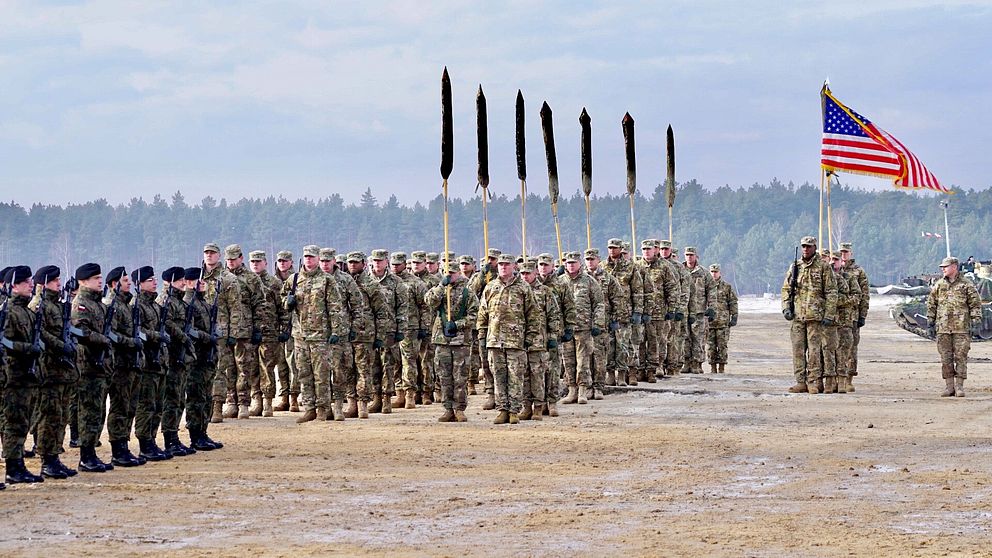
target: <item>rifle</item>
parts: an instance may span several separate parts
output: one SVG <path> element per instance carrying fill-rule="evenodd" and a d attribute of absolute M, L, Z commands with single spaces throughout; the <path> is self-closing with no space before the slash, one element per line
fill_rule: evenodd
<path fill-rule="evenodd" d="M 0 360 L 4 355 L 5 351 L 9 342 L 4 336 L 6 323 L 9 313 L 10 287 L 9 285 L 4 288 L 0 288 L 0 293 L 3 297 L 3 302 L 0 306 Z"/>
<path fill-rule="evenodd" d="M 36 293 L 39 298 L 37 307 L 35 311 L 35 318 L 33 328 L 31 344 L 34 346 L 40 346 L 44 350 L 44 344 L 41 339 L 42 325 L 44 317 L 43 292 L 48 281 L 46 276 L 44 283 L 36 287 Z M 38 362 L 41 356 L 40 353 L 32 356 L 31 365 L 29 368 L 28 375 L 34 378 L 38 383 L 42 383 L 44 380 L 42 371 L 38 369 Z"/>
<path fill-rule="evenodd" d="M 134 290 L 133 296 L 132 315 L 132 338 L 134 341 L 135 347 L 132 364 L 135 370 L 140 370 L 143 353 L 142 347 L 147 337 L 141 330 L 141 312 L 139 304 L 139 299 L 140 291 L 135 283 L 133 284 Z"/>
<path fill-rule="evenodd" d="M 119 342 L 119 337 L 111 330 L 112 321 L 116 311 L 116 301 L 121 289 L 121 284 L 119 281 L 114 289 L 114 296 L 108 305 L 105 315 L 102 333 L 103 336 L 109 338 L 114 343 Z M 101 349 L 94 359 L 94 363 L 96 367 L 102 367 L 105 359 L 105 350 Z"/>
<path fill-rule="evenodd" d="M 160 310 L 158 331 L 159 339 L 159 345 L 157 350 L 153 359 L 153 364 L 161 366 L 164 354 L 167 347 L 167 343 L 161 340 L 166 336 L 166 324 L 169 312 L 169 307 L 171 300 L 171 288 L 166 290 L 166 297 Z"/>
<path fill-rule="evenodd" d="M 299 268 L 293 277 L 293 282 L 290 291 L 287 296 L 287 309 L 291 312 L 296 308 L 296 295 L 299 275 L 303 268 L 303 260 L 301 257 L 299 264 Z M 291 336 L 292 330 L 292 318 L 291 316 L 287 324 L 285 333 L 287 336 Z"/>
<path fill-rule="evenodd" d="M 62 326 L 61 339 L 64 346 L 74 342 L 72 338 L 78 339 L 84 336 L 83 332 L 71 324 L 72 298 L 71 292 L 76 289 L 77 286 L 75 278 L 70 278 L 63 289 L 62 310 Z M 75 358 L 64 352 L 61 358 L 62 363 L 68 366 L 75 365 Z"/>
<path fill-rule="evenodd" d="M 219 296 L 221 285 L 220 278 L 216 279 L 215 296 L 209 311 L 209 331 L 211 338 L 211 344 L 209 352 L 207 356 L 207 362 L 212 363 L 216 361 L 217 341 L 219 335 L 217 331 L 218 309 Z"/>
<path fill-rule="evenodd" d="M 798 289 L 798 279 L 799 271 L 798 267 L 799 263 L 799 247 L 796 247 L 794 262 L 792 268 L 789 289 L 789 311 L 792 316 L 795 316 L 795 299 Z"/>

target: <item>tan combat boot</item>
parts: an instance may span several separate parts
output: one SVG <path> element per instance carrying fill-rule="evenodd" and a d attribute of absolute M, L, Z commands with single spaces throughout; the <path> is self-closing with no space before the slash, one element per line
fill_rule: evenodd
<path fill-rule="evenodd" d="M 391 414 L 392 412 L 391 398 L 388 394 L 384 394 L 382 400 L 382 405 L 381 414 Z"/>
<path fill-rule="evenodd" d="M 608 370 L 607 375 L 605 380 L 605 384 L 612 386 L 616 385 L 616 376 L 614 370 Z"/>
<path fill-rule="evenodd" d="M 238 405 L 238 412 L 237 419 L 247 419 L 250 417 L 249 410 L 249 405 Z"/>
<path fill-rule="evenodd" d="M 528 402 L 524 402 L 522 405 L 522 409 L 518 416 L 519 420 L 530 420 L 533 412 L 532 407 L 532 403 Z"/>
<path fill-rule="evenodd" d="M 559 415 L 556 403 L 552 402 L 548 403 L 548 413 L 550 417 L 558 417 Z"/>
<path fill-rule="evenodd" d="M 534 403 L 532 413 L 530 419 L 533 420 L 539 421 L 543 420 L 542 414 L 544 409 L 544 403 Z M 522 415 L 520 418 L 522 419 Z"/>
<path fill-rule="evenodd" d="M 263 402 L 262 417 L 272 417 L 274 409 L 273 408 L 273 399 L 268 397 L 264 397 Z"/>
<path fill-rule="evenodd" d="M 407 390 L 399 390 L 393 398 L 392 398 L 390 403 L 392 407 L 394 407 L 398 409 L 405 408 L 407 399 Z M 414 397 L 410 397 L 411 402 L 413 402 Z"/>
<path fill-rule="evenodd" d="M 617 371 L 616 376 L 616 386 L 621 387 L 626 387 L 627 385 L 626 378 L 627 374 L 621 371 Z"/>
<path fill-rule="evenodd" d="M 475 383 L 468 383 L 467 388 L 467 395 L 477 395 L 477 392 Z"/>
<path fill-rule="evenodd" d="M 353 398 L 348 398 L 348 405 L 344 412 L 344 418 L 357 418 L 359 413 L 358 412 L 358 408 L 357 399 Z"/>
<path fill-rule="evenodd" d="M 223 405 L 224 405 L 222 401 L 213 401 L 212 406 L 212 413 L 210 421 L 212 423 L 223 423 Z"/>
<path fill-rule="evenodd" d="M 416 404 L 415 400 L 416 396 L 416 389 L 409 389 L 406 394 L 405 409 L 412 409 L 416 408 Z M 400 406 L 394 402 L 394 406 L 398 407 Z"/>
<path fill-rule="evenodd" d="M 289 394 L 285 394 L 280 397 L 280 402 L 273 407 L 273 411 L 283 412 L 288 411 L 290 406 L 289 399 Z"/>
<path fill-rule="evenodd" d="M 238 405 L 231 403 L 225 403 L 223 407 L 223 418 L 237 418 L 238 414 Z"/>
<path fill-rule="evenodd" d="M 317 414 L 316 410 L 311 409 L 306 411 L 303 415 L 299 417 L 296 421 L 297 424 L 300 424 L 316 420 L 317 418 Z"/>
<path fill-rule="evenodd" d="M 451 409 L 446 409 L 442 416 L 438 418 L 438 422 L 444 423 L 449 422 L 456 422 L 455 412 Z"/>
<path fill-rule="evenodd" d="M 794 385 L 788 389 L 788 393 L 807 393 L 808 391 L 806 383 L 801 383 L 801 382 Z"/>
<path fill-rule="evenodd" d="M 369 417 L 368 402 L 364 401 L 358 401 L 358 419 L 368 419 Z"/>
<path fill-rule="evenodd" d="M 945 382 L 945 390 L 939 395 L 942 397 L 951 397 L 955 395 L 955 391 L 954 378 L 952 377 L 944 378 Z"/>
<path fill-rule="evenodd" d="M 573 404 L 577 403 L 577 386 L 569 386 L 568 393 L 565 398 L 563 398 L 561 402 L 564 404 Z"/>
<path fill-rule="evenodd" d="M 824 379 L 821 375 L 821 377 L 817 379 L 816 383 L 819 393 L 826 393 L 825 387 L 824 384 Z"/>
<path fill-rule="evenodd" d="M 482 406 L 482 410 L 491 410 L 495 409 L 495 398 L 494 393 L 488 393 L 486 402 Z"/>
<path fill-rule="evenodd" d="M 467 418 L 463 410 L 455 410 L 455 418 L 457 422 L 467 422 Z"/>
<path fill-rule="evenodd" d="M 500 425 L 501 424 L 507 424 L 509 421 L 509 411 L 500 411 L 497 416 L 494 420 L 494 424 Z"/>
<path fill-rule="evenodd" d="M 517 414 L 510 412 L 508 418 L 509 424 L 517 424 L 521 421 L 520 420 Z"/>
<path fill-rule="evenodd" d="M 955 389 L 954 388 L 955 394 L 954 392 L 955 397 L 965 397 L 965 393 L 963 387 L 964 379 L 960 377 L 955 377 L 954 381 Z"/>
<path fill-rule="evenodd" d="M 853 385 L 853 376 L 849 376 L 847 379 L 846 384 L 846 389 L 847 393 L 851 393 L 855 392 L 855 388 Z"/>
<path fill-rule="evenodd" d="M 593 399 L 598 400 L 602 400 L 604 397 L 603 391 L 598 388 L 594 387 L 592 391 L 593 393 Z"/>
<path fill-rule="evenodd" d="M 587 390 L 588 388 L 584 386 L 579 386 L 578 389 L 577 396 L 576 400 L 578 404 L 588 404 Z"/>
<path fill-rule="evenodd" d="M 638 386 L 638 373 L 635 371 L 630 371 L 628 374 L 627 384 L 631 386 Z"/>
<path fill-rule="evenodd" d="M 719 373 L 718 366 L 716 363 L 711 363 L 711 372 L 712 374 L 716 374 Z"/>
<path fill-rule="evenodd" d="M 807 392 L 811 394 L 817 394 L 821 393 L 820 388 L 817 382 L 807 382 Z"/>
<path fill-rule="evenodd" d="M 368 407 L 368 412 L 373 413 L 380 413 L 382 410 L 383 399 L 381 394 L 377 392 L 373 396 L 372 402 Z"/>
<path fill-rule="evenodd" d="M 290 412 L 300 412 L 299 399 L 298 394 L 291 394 L 290 405 L 290 409 L 289 407 Z"/>
<path fill-rule="evenodd" d="M 424 390 L 422 397 L 422 405 L 431 405 L 434 403 L 433 390 Z M 440 400 L 440 397 L 437 398 Z"/>
<path fill-rule="evenodd" d="M 719 365 L 718 363 L 718 373 L 725 373 L 725 365 L 724 363 L 720 363 Z"/>
<path fill-rule="evenodd" d="M 337 398 L 333 403 L 333 420 L 338 421 L 345 421 L 345 416 L 343 408 L 343 401 Z"/>
<path fill-rule="evenodd" d="M 841 376 L 836 377 L 837 385 L 835 393 L 842 394 L 847 394 L 847 377 Z"/>
<path fill-rule="evenodd" d="M 837 378 L 832 376 L 828 376 L 823 379 L 824 385 L 824 389 L 823 393 L 830 394 L 835 393 L 837 386 Z"/>
<path fill-rule="evenodd" d="M 318 406 L 316 409 L 316 421 L 324 421 L 328 420 L 328 416 L 326 408 L 322 406 Z"/>
<path fill-rule="evenodd" d="M 257 394 L 252 398 L 252 402 L 249 409 L 249 416 L 254 417 L 262 417 L 262 399 L 261 394 Z"/>

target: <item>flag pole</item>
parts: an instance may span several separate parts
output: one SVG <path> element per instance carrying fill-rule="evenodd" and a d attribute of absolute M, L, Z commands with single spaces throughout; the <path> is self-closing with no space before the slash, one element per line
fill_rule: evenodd
<path fill-rule="evenodd" d="M 525 144 L 525 107 L 522 93 L 518 88 L 518 93 L 516 99 L 516 148 L 517 170 L 521 186 L 521 237 L 522 247 L 521 254 L 525 260 L 527 256 L 526 239 L 526 167 Z"/>
<path fill-rule="evenodd" d="M 828 249 L 832 252 L 834 247 L 832 239 L 832 219 L 830 195 L 831 189 L 831 171 L 826 171 L 826 199 L 827 217 L 828 239 Z"/>
<path fill-rule="evenodd" d="M 488 196 L 489 198 L 488 188 L 490 180 L 488 165 L 488 142 L 487 119 L 487 107 L 486 100 L 480 83 L 476 99 L 477 109 L 477 134 L 478 156 L 478 186 L 482 188 L 482 202 L 484 249 L 483 258 L 488 257 L 489 247 Z"/>
<path fill-rule="evenodd" d="M 626 172 L 626 185 L 629 198 L 630 210 L 631 240 L 632 249 L 636 244 L 636 222 L 635 218 L 634 199 L 636 191 L 636 166 L 634 124 L 634 120 L 628 112 L 624 116 L 621 123 L 625 146 Z"/>
<path fill-rule="evenodd" d="M 443 257 L 444 267 L 443 272 L 446 276 L 448 272 L 449 234 L 448 181 L 453 165 L 453 132 L 451 86 L 449 76 L 445 66 L 443 71 L 441 84 L 442 124 L 441 149 L 441 161 L 440 172 L 442 177 L 443 209 L 444 259 Z M 449 285 L 446 289 L 446 316 L 449 322 L 451 321 L 451 289 Z"/>
<path fill-rule="evenodd" d="M 553 114 L 546 100 L 542 105 L 540 113 L 545 148 L 549 179 L 549 194 L 557 244 L 559 262 L 563 261 L 563 255 L 557 205 L 559 196 L 559 182 L 553 128 Z"/>
<path fill-rule="evenodd" d="M 818 236 L 817 241 L 818 245 L 822 247 L 823 227 L 824 192 L 824 179 L 826 171 L 821 167 L 820 179 L 819 202 Z"/>
<path fill-rule="evenodd" d="M 592 171 L 591 148 L 591 119 L 584 107 L 579 118 L 581 130 L 581 147 L 580 152 L 582 189 L 585 197 L 587 240 L 587 249 L 592 249 L 591 234 L 591 208 L 590 197 L 592 189 Z"/>

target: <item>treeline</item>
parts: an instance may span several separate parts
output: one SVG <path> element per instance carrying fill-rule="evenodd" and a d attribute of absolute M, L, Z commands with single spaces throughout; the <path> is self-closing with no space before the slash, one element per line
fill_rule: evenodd
<path fill-rule="evenodd" d="M 115 207 L 104 200 L 66 206 L 0 204 L 0 263 L 37 266 L 52 263 L 70 270 L 87 261 L 131 267 L 138 265 L 196 265 L 204 242 L 240 243 L 245 250 L 265 249 L 273 263 L 275 251 L 290 247 L 299 258 L 302 246 L 311 243 L 347 250 L 443 250 L 442 198 L 405 208 L 391 195 L 382 203 L 367 189 L 359 204 L 346 204 L 338 194 L 318 200 L 245 199 L 232 203 L 207 196 L 193 206 L 178 191 L 169 201 L 159 196 L 148 202 L 139 198 Z M 676 247 L 697 246 L 703 263 L 721 262 L 726 277 L 743 293 L 777 292 L 800 236 L 817 233 L 818 187 L 807 184 L 797 187 L 774 180 L 769 184 L 736 189 L 725 187 L 709 190 L 694 181 L 679 186 L 674 214 Z M 874 284 L 893 283 L 908 275 L 934 270 L 944 252 L 943 240 L 922 237 L 922 231 L 943 233 L 943 216 L 937 198 L 896 191 L 870 192 L 837 186 L 832 193 L 834 239 L 854 242 L 856 255 Z M 950 198 L 952 249 L 956 256 L 989 259 L 992 234 L 992 190 L 960 192 Z M 449 203 L 451 249 L 458 253 L 483 253 L 481 196 L 465 200 L 452 198 Z M 608 237 L 631 239 L 628 197 L 609 195 L 592 199 L 592 240 L 604 253 Z M 520 198 L 499 193 L 489 202 L 490 246 L 517 253 L 521 250 Z M 548 197 L 531 194 L 527 200 L 527 254 L 557 251 Z M 668 218 L 663 186 L 639 194 L 635 202 L 638 239 L 668 237 Z M 579 193 L 558 202 L 563 249 L 585 249 L 585 200 Z"/>

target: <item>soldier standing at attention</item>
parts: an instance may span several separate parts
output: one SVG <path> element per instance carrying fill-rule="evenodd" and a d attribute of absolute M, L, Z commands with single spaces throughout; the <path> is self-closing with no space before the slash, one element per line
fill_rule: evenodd
<path fill-rule="evenodd" d="M 343 384 L 349 402 L 348 408 L 340 418 L 336 413 L 333 419 L 358 418 L 357 399 L 357 374 L 354 374 L 354 359 L 353 344 L 365 331 L 369 327 L 368 310 L 365 306 L 361 292 L 354 278 L 344 270 L 339 268 L 336 259 L 337 254 L 335 248 L 321 248 L 320 259 L 321 270 L 330 275 L 336 283 L 342 296 L 342 329 L 347 331 L 347 340 L 340 343 L 338 351 L 341 360 L 331 368 L 338 377 L 332 377 L 332 386 Z"/>
<path fill-rule="evenodd" d="M 418 391 L 422 393 L 421 399 L 425 405 L 433 402 L 432 394 L 439 386 L 434 368 L 434 345 L 431 333 L 435 316 L 430 310 L 425 307 L 422 321 L 422 325 L 426 334 L 420 342 L 418 360 L 419 371 L 418 378 Z M 438 253 L 411 252 L 412 273 L 425 284 L 425 294 L 430 289 L 439 284 L 442 278 L 438 270 Z M 430 258 L 434 259 L 433 265 L 434 271 L 430 271 Z M 453 253 L 449 261 L 457 266 Z"/>
<path fill-rule="evenodd" d="M 816 254 L 816 238 L 805 235 L 801 240 L 802 251 L 801 260 L 791 265 L 785 276 L 782 288 L 782 312 L 786 320 L 792 322 L 791 331 L 795 385 L 788 389 L 790 393 L 819 393 L 818 383 L 822 376 L 821 357 L 824 346 L 824 329 L 837 320 L 837 289 L 833 272 Z M 793 272 L 797 273 L 795 293 L 791 285 Z"/>
<path fill-rule="evenodd" d="M 563 344 L 574 339 L 576 323 L 576 316 L 575 299 L 569 280 L 564 277 L 564 267 L 560 273 L 555 270 L 553 257 L 546 252 L 538 256 L 537 269 L 541 283 L 551 290 L 561 311 L 562 317 L 562 331 L 557 345 L 549 349 L 549 369 L 545 379 L 546 398 L 547 406 L 546 410 L 548 415 L 554 417 L 558 417 L 557 404 L 562 395 L 561 388 L 561 382 L 563 375 L 563 363 L 562 356 Z"/>
<path fill-rule="evenodd" d="M 545 384 L 549 375 L 549 351 L 556 349 L 563 330 L 563 324 L 561 312 L 556 296 L 551 287 L 544 285 L 538 278 L 536 265 L 532 260 L 521 263 L 520 274 L 533 291 L 537 309 L 535 313 L 539 321 L 538 329 L 539 337 L 532 340 L 527 352 L 527 368 L 523 382 L 523 407 L 519 420 L 543 420 L 542 415 L 545 406 L 548 402 Z"/>
<path fill-rule="evenodd" d="M 594 338 L 602 334 L 606 326 L 606 315 L 603 292 L 598 282 L 582 269 L 581 256 L 579 252 L 569 252 L 564 255 L 565 271 L 564 277 L 574 298 L 575 314 L 575 324 L 574 337 L 570 339 L 563 338 L 564 343 L 562 349 L 568 393 L 562 401 L 563 404 L 586 404 L 593 395 L 591 391 L 593 383 L 591 365 L 595 350 Z"/>
<path fill-rule="evenodd" d="M 472 344 L 466 366 L 467 374 L 467 395 L 477 395 L 476 385 L 479 379 L 479 371 L 481 364 L 479 358 L 478 345 L 478 333 L 474 321 L 471 325 Z M 469 255 L 462 255 L 459 259 L 459 265 L 461 273 L 467 283 L 471 284 L 473 278 L 476 274 L 475 261 L 473 256 Z"/>
<path fill-rule="evenodd" d="M 293 354 L 294 342 L 289 330 L 290 324 L 287 316 L 282 335 L 287 338 L 283 345 L 283 355 L 277 357 L 277 367 L 279 379 L 279 392 L 280 402 L 273 407 L 274 411 L 284 411 L 299 412 L 298 404 L 299 384 L 293 361 Z M 294 272 L 294 266 L 293 255 L 291 251 L 284 250 L 277 253 L 277 269 L 274 276 L 280 283 L 280 290 L 282 285 Z"/>
<path fill-rule="evenodd" d="M 642 241 L 643 269 L 646 277 L 645 284 L 646 300 L 645 305 L 652 308 L 651 317 L 644 326 L 645 345 L 643 374 L 639 374 L 639 379 L 651 383 L 657 382 L 656 378 L 666 372 L 673 374 L 677 371 L 674 365 L 676 358 L 674 354 L 679 327 L 684 317 L 685 308 L 683 302 L 679 272 L 681 268 L 667 259 L 671 251 L 670 242 L 653 239 Z M 672 350 L 672 360 L 668 359 Z M 649 295 L 652 300 L 647 302 Z"/>
<path fill-rule="evenodd" d="M 358 251 L 347 254 L 348 272 L 354 279 L 359 289 L 365 314 L 366 329 L 358 334 L 352 344 L 356 374 L 353 401 L 357 401 L 357 418 L 368 419 L 368 406 L 374 388 L 373 369 L 376 352 L 381 350 L 385 345 L 384 340 L 391 332 L 395 323 L 390 308 L 386 303 L 378 283 L 366 268 L 366 255 Z"/>
<path fill-rule="evenodd" d="M 416 405 L 418 382 L 420 346 L 421 341 L 428 338 L 428 319 L 425 315 L 424 295 L 427 289 L 427 285 L 407 269 L 407 255 L 403 252 L 393 252 L 390 258 L 390 264 L 393 275 L 401 280 L 407 286 L 408 296 L 406 330 L 399 344 L 402 360 L 402 368 L 401 375 L 395 378 L 397 395 L 392 402 L 393 408 L 414 409 Z"/>
<path fill-rule="evenodd" d="M 384 300 L 391 313 L 392 319 L 389 329 L 385 334 L 384 346 L 375 355 L 373 375 L 376 390 L 368 412 L 388 414 L 392 411 L 391 398 L 395 391 L 395 379 L 402 367 L 402 359 L 400 344 L 406 337 L 410 300 L 407 286 L 402 280 L 388 271 L 389 251 L 382 249 L 375 249 L 371 254 L 373 265 L 372 273 L 378 284 Z"/>
<path fill-rule="evenodd" d="M 140 327 L 147 340 L 144 344 L 144 367 L 141 372 L 136 402 L 134 429 L 135 435 L 139 442 L 140 456 L 149 461 L 158 461 L 171 459 L 172 455 L 162 451 L 156 443 L 157 430 L 161 421 L 163 393 L 169 358 L 168 346 L 171 340 L 168 330 L 160 327 L 162 316 L 162 309 L 156 301 L 157 295 L 157 285 L 153 267 L 145 266 L 132 271 L 131 276 L 132 282 L 138 286 L 139 293 L 131 305 L 137 305 L 140 313 Z"/>
<path fill-rule="evenodd" d="M 604 267 L 607 272 L 618 280 L 623 309 L 620 321 L 620 329 L 613 334 L 612 350 L 607 362 L 608 372 L 607 384 L 626 386 L 637 345 L 633 341 L 633 328 L 641 326 L 644 314 L 643 309 L 643 291 L 642 276 L 631 261 L 624 254 L 624 242 L 620 239 L 615 238 L 608 241 L 608 259 Z"/>
<path fill-rule="evenodd" d="M 285 367 L 284 343 L 289 339 L 287 328 L 288 320 L 280 298 L 283 281 L 269 274 L 265 251 L 257 250 L 249 253 L 249 263 L 251 270 L 259 279 L 263 287 L 262 294 L 265 299 L 265 304 L 261 305 L 256 320 L 262 335 L 262 340 L 258 347 L 258 357 L 260 372 L 257 385 L 252 385 L 253 393 L 261 393 L 262 405 L 258 413 L 252 416 L 273 417 L 273 403 L 276 393 L 276 371 L 279 366 Z"/>
<path fill-rule="evenodd" d="M 724 373 L 728 358 L 728 348 L 730 328 L 737 325 L 738 317 L 738 297 L 732 285 L 722 279 L 720 264 L 714 263 L 709 266 L 709 272 L 713 279 L 713 308 L 715 312 L 714 317 L 708 322 L 708 338 L 709 360 L 712 373 Z"/>
<path fill-rule="evenodd" d="M 266 300 L 263 293 L 263 287 L 260 279 L 245 267 L 243 253 L 240 245 L 232 244 L 225 248 L 226 265 L 229 272 L 234 275 L 240 286 L 241 303 L 240 308 L 242 327 L 227 334 L 234 339 L 234 366 L 227 366 L 228 398 L 229 402 L 237 406 L 237 418 L 246 419 L 253 414 L 260 417 L 262 409 L 261 392 L 252 393 L 252 387 L 259 384 L 258 348 L 263 339 L 261 329 L 261 318 L 265 313 Z M 236 410 L 232 407 L 231 414 Z"/>
<path fill-rule="evenodd" d="M 706 319 L 712 319 L 716 316 L 713 306 L 713 280 L 710 274 L 699 264 L 696 249 L 690 246 L 685 248 L 685 267 L 690 273 L 692 284 L 687 318 L 688 332 L 688 344 L 685 350 L 685 372 L 699 374 L 703 373 L 701 364 L 705 359 Z"/>
<path fill-rule="evenodd" d="M 203 258 L 205 269 L 204 280 L 208 284 L 207 297 L 212 301 L 219 287 L 217 328 L 219 335 L 217 352 L 218 356 L 213 392 L 213 405 L 211 423 L 223 422 L 223 418 L 233 418 L 237 416 L 237 401 L 227 395 L 235 389 L 238 366 L 248 366 L 244 351 L 236 351 L 238 336 L 250 337 L 250 324 L 246 324 L 242 303 L 241 284 L 234 275 L 220 264 L 220 249 L 217 244 L 210 242 L 203 247 Z M 234 384 L 229 382 L 229 376 L 234 378 Z"/>
<path fill-rule="evenodd" d="M 844 262 L 844 268 L 855 280 L 858 284 L 860 289 L 860 298 L 857 315 L 857 325 L 853 327 L 853 342 L 849 357 L 850 361 L 848 365 L 850 375 L 847 380 L 847 392 L 854 392 L 853 377 L 858 375 L 858 349 L 860 342 L 860 329 L 865 325 L 869 307 L 870 294 L 869 289 L 869 281 L 863 268 L 855 262 L 852 243 L 840 243 L 840 249 Z"/>
<path fill-rule="evenodd" d="M 487 284 L 496 277 L 498 257 L 502 254 L 500 250 L 495 248 L 489 248 L 486 262 L 480 271 L 474 275 L 468 286 L 481 301 L 482 293 Z M 490 410 L 495 408 L 495 402 L 493 378 L 489 365 L 488 355 L 486 351 L 484 339 L 480 336 L 478 345 L 480 357 L 481 368 L 484 384 L 484 392 L 487 398 L 482 407 L 483 410 Z"/>
<path fill-rule="evenodd" d="M 105 278 L 108 291 L 103 303 L 116 305 L 112 322 L 111 330 L 117 337 L 114 350 L 114 370 L 108 389 L 110 402 L 107 417 L 107 429 L 112 449 L 112 464 L 116 466 L 128 467 L 145 464 L 146 460 L 133 454 L 128 447 L 134 420 L 135 408 L 135 400 L 140 380 L 142 360 L 139 356 L 144 343 L 140 338 L 136 341 L 134 335 L 131 303 L 133 298 L 131 279 L 126 273 L 125 268 L 121 266 L 111 270 Z"/>
<path fill-rule="evenodd" d="M 467 286 L 467 280 L 461 275 L 455 262 L 447 263 L 449 273 L 441 278 L 441 282 L 430 289 L 425 296 L 426 307 L 439 318 L 433 321 L 432 338 L 434 346 L 435 368 L 440 377 L 441 387 L 441 402 L 446 410 L 437 422 L 467 422 L 464 412 L 467 406 L 466 379 L 466 370 L 472 342 L 472 329 L 478 318 L 479 301 Z"/>
<path fill-rule="evenodd" d="M 519 423 L 518 414 L 521 410 L 522 384 L 527 365 L 526 351 L 533 340 L 540 336 L 536 302 L 530 288 L 519 275 L 514 273 L 515 261 L 510 254 L 501 254 L 497 261 L 497 277 L 484 288 L 476 325 L 489 353 L 490 367 L 494 378 L 496 407 L 499 412 L 493 424 Z"/>
<path fill-rule="evenodd" d="M 677 250 L 674 250 L 669 240 L 660 240 L 657 245 L 660 250 L 661 256 L 674 272 L 678 290 L 677 305 L 672 313 L 672 319 L 668 322 L 667 335 L 667 346 L 664 352 L 664 366 L 666 375 L 673 376 L 680 374 L 684 363 L 684 351 L 687 332 L 686 318 L 688 317 L 688 304 L 691 293 L 691 277 L 684 265 L 679 262 L 677 256 Z"/>
<path fill-rule="evenodd" d="M 171 339 L 168 350 L 170 358 L 163 391 L 161 425 L 164 441 L 164 452 L 174 457 L 185 456 L 195 453 L 195 449 L 186 446 L 180 440 L 178 434 L 181 417 L 186 407 L 186 387 L 188 372 L 187 363 L 193 356 L 188 344 L 190 340 L 184 331 L 187 304 L 183 300 L 185 292 L 185 269 L 177 266 L 166 269 L 162 274 L 164 289 L 156 302 L 161 307 L 168 305 L 166 329 Z"/>
<path fill-rule="evenodd" d="M 946 257 L 940 265 L 943 276 L 931 290 L 927 300 L 927 317 L 931 336 L 936 336 L 938 353 L 941 359 L 941 370 L 946 386 L 941 397 L 964 397 L 964 381 L 967 377 L 967 363 L 972 334 L 976 333 L 981 324 L 982 314 L 981 299 L 973 283 L 960 275 L 958 258 Z"/>
<path fill-rule="evenodd" d="M 213 440 L 206 434 L 210 420 L 212 387 L 216 368 L 216 339 L 210 329 L 210 308 L 213 301 L 207 302 L 205 296 L 207 285 L 201 279 L 202 271 L 200 267 L 185 268 L 186 291 L 184 295 L 184 303 L 193 306 L 192 347 L 187 380 L 187 391 L 185 411 L 186 419 L 186 426 L 190 436 L 192 448 L 198 451 L 209 451 L 222 448 L 223 444 Z"/>
<path fill-rule="evenodd" d="M 603 387 L 607 382 L 607 372 L 610 367 L 608 363 L 610 357 L 616 354 L 615 344 L 617 335 L 621 332 L 621 322 L 625 313 L 630 313 L 624 301 L 619 283 L 615 277 L 605 271 L 600 265 L 599 249 L 594 248 L 586 250 L 584 254 L 588 274 L 599 283 L 603 294 L 607 328 L 602 335 L 594 338 L 593 380 L 591 398 L 596 399 L 603 399 Z"/>
<path fill-rule="evenodd" d="M 836 375 L 836 384 L 833 391 L 828 388 L 827 393 L 847 393 L 851 371 L 850 366 L 850 354 L 853 343 L 853 330 L 857 328 L 859 306 L 862 298 L 859 285 L 855 276 L 845 269 L 841 252 L 834 251 L 832 255 L 832 264 L 838 285 L 838 321 L 836 325 L 837 331 L 837 350 L 835 359 Z"/>

